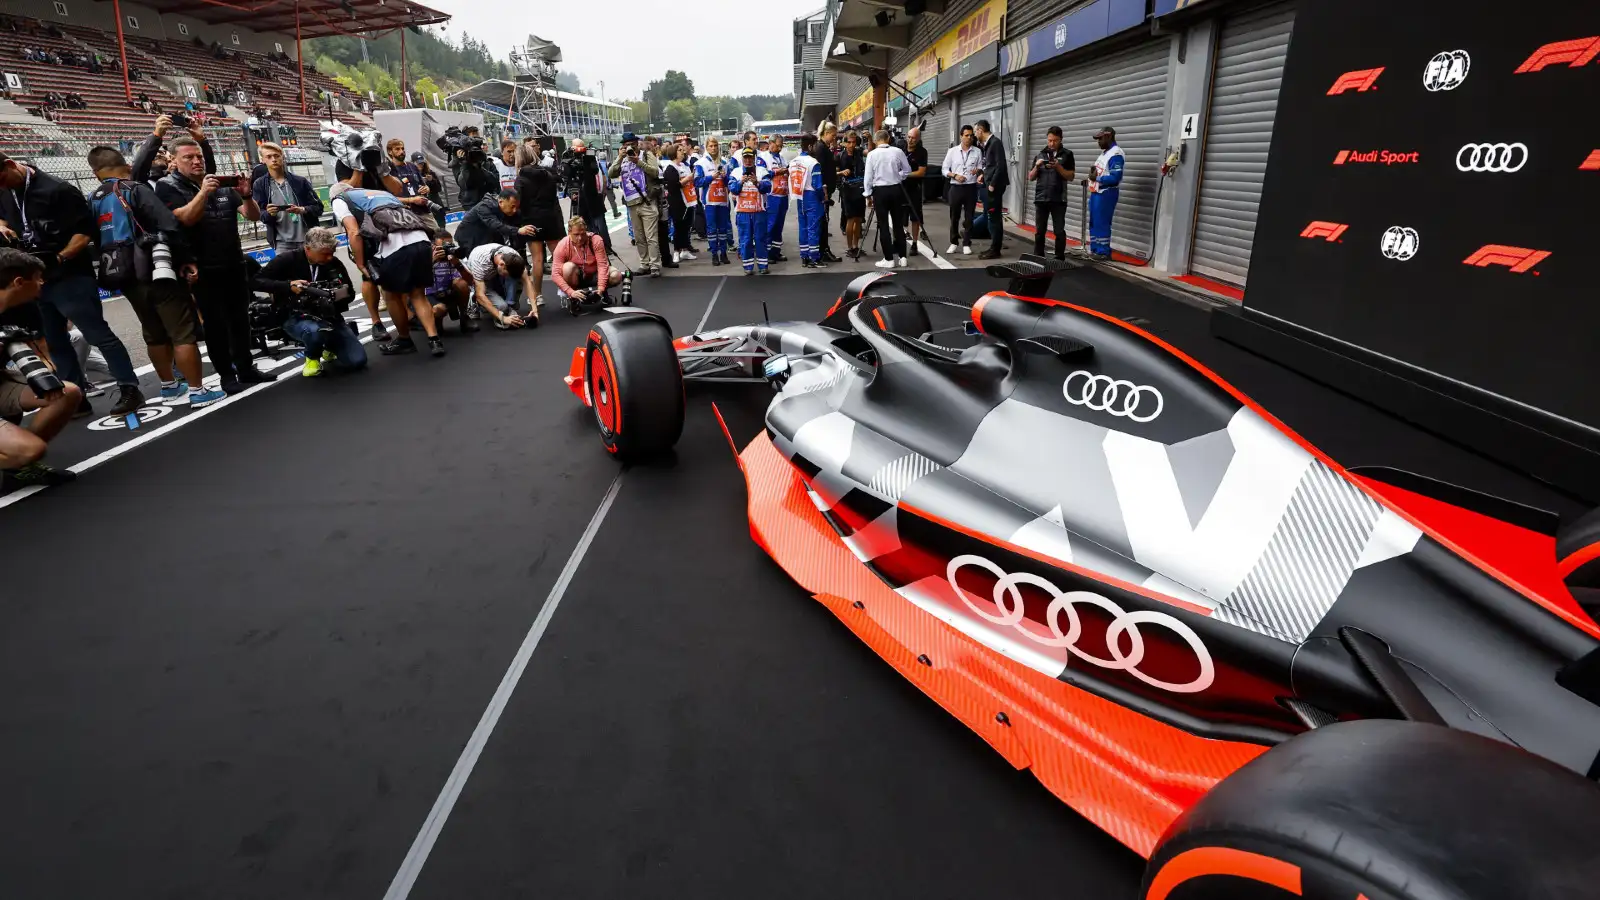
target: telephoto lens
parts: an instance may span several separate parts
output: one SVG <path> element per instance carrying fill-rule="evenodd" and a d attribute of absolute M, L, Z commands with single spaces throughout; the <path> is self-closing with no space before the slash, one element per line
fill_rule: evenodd
<path fill-rule="evenodd" d="M 632 305 L 633 295 L 632 275 L 631 271 L 625 271 L 621 281 L 621 295 L 623 305 Z"/>
<path fill-rule="evenodd" d="M 63 383 L 51 368 L 34 351 L 28 343 L 0 334 L 0 355 L 7 359 L 6 368 L 15 370 L 28 384 L 35 394 L 41 397 L 62 389 Z"/>
<path fill-rule="evenodd" d="M 170 280 L 177 280 L 177 275 L 173 265 L 170 249 L 164 241 L 157 241 L 150 247 L 151 277 L 153 281 Z"/>

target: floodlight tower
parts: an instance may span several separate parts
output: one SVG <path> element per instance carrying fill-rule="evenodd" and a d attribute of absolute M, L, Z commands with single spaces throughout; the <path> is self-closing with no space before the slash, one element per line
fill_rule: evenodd
<path fill-rule="evenodd" d="M 512 108 L 510 112 L 540 135 L 555 134 L 556 107 L 550 92 L 554 90 L 557 71 L 556 64 L 562 61 L 561 49 L 554 43 L 530 34 L 523 46 L 512 51 L 510 58 L 515 74 Z"/>

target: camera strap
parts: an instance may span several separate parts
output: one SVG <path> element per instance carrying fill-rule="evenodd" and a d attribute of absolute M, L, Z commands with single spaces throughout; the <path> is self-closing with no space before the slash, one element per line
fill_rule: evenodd
<path fill-rule="evenodd" d="M 24 166 L 26 174 L 23 188 L 20 193 L 13 188 L 12 192 L 21 218 L 21 233 L 24 239 L 31 242 L 33 236 L 29 225 L 26 207 L 26 199 L 30 188 L 33 171 L 31 167 Z"/>

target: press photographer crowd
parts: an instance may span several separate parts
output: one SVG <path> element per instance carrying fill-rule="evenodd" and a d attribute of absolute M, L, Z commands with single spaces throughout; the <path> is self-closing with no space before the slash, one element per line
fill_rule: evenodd
<path fill-rule="evenodd" d="M 785 260 L 783 231 L 793 205 L 801 268 L 822 268 L 842 260 L 829 245 L 835 203 L 848 257 L 864 256 L 863 217 L 876 216 L 878 267 L 904 266 L 927 236 L 922 205 L 930 158 L 915 127 L 903 135 L 878 130 L 863 153 L 864 135 L 827 124 L 788 153 L 784 136 L 745 132 L 724 150 L 719 137 L 623 135 L 618 153 L 594 152 L 583 142 L 503 141 L 493 157 L 477 128 L 449 128 L 435 143 L 447 159 L 463 216 L 453 235 L 445 228 L 445 187 L 420 150 L 408 154 L 403 141 L 329 122 L 320 142 L 335 161 L 326 206 L 309 180 L 289 170 L 282 146 L 262 142 L 255 171 L 223 173 L 199 120 L 161 115 L 131 160 L 113 146 L 94 146 L 86 158 L 100 184 L 87 197 L 74 185 L 0 152 L 0 342 L 6 365 L 0 380 L 0 467 L 8 486 L 54 484 L 75 477 L 42 461 L 46 445 L 71 419 L 96 415 L 90 399 L 108 392 L 86 378 L 83 355 L 94 348 L 115 383 L 111 416 L 135 414 L 148 401 L 200 409 L 274 377 L 253 363 L 269 340 L 302 347 L 304 376 L 359 369 L 368 362 L 358 326 L 346 314 L 359 296 L 379 354 L 446 356 L 443 328 L 477 332 L 485 319 L 501 330 L 538 326 L 548 277 L 562 308 L 573 313 L 632 300 L 633 270 L 617 256 L 606 214 L 624 208 L 640 274 L 653 277 L 707 252 L 713 267 L 739 265 L 747 276 L 766 275 Z M 948 182 L 949 254 L 968 254 L 986 219 L 998 223 L 1007 176 L 1004 147 L 981 120 L 965 127 L 938 169 Z M 1028 171 L 1043 222 L 1054 218 L 1057 257 L 1062 255 L 1061 193 L 1074 177 L 1074 163 L 1053 128 L 1047 148 Z M 145 397 L 127 347 L 105 320 L 101 289 L 127 296 L 160 386 L 159 398 Z M 1092 170 L 1099 200 L 1114 204 L 1121 159 L 1110 128 L 1097 135 L 1105 152 Z M 274 255 L 264 267 L 244 251 L 239 218 L 261 223 Z M 1095 203 L 1092 253 L 1109 241 L 1109 216 Z M 990 228 L 986 259 L 999 256 L 1000 228 Z M 217 379 L 204 379 L 200 352 L 202 342 Z M 336 254 L 347 243 L 350 268 Z"/>

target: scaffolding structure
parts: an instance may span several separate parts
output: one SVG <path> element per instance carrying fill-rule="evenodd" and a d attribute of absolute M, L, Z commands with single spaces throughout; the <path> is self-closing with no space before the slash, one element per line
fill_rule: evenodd
<path fill-rule="evenodd" d="M 561 134 L 557 125 L 554 96 L 557 71 L 556 64 L 562 61 L 561 49 L 554 43 L 530 34 L 522 47 L 512 51 L 510 61 L 515 73 L 510 107 L 512 116 L 538 136 Z"/>

